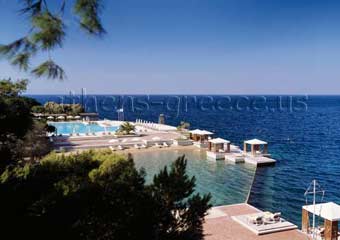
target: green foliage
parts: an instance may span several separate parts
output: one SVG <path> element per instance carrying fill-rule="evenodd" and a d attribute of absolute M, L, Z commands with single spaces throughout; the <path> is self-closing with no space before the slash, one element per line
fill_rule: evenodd
<path fill-rule="evenodd" d="M 38 105 L 34 106 L 31 108 L 31 109 L 33 113 L 44 113 L 45 111 L 45 110 L 44 106 Z"/>
<path fill-rule="evenodd" d="M 21 80 L 16 82 L 12 82 L 10 80 L 0 80 L 0 129 L 0 173 L 9 165 L 15 164 L 23 159 L 27 155 L 34 159 L 43 155 L 49 151 L 49 144 L 45 134 L 46 132 L 44 123 L 34 123 L 31 114 L 31 108 L 39 104 L 36 100 L 26 97 L 20 96 L 21 93 L 26 90 L 27 80 Z"/>
<path fill-rule="evenodd" d="M 19 80 L 16 82 L 12 82 L 11 79 L 3 79 L 5 80 L 0 80 L 0 96 L 5 97 L 16 97 L 22 93 L 22 92 L 26 91 L 27 87 L 28 81 L 27 79 Z"/>
<path fill-rule="evenodd" d="M 33 68 L 32 73 L 36 75 L 37 77 L 46 76 L 49 78 L 53 78 L 54 79 L 58 78 L 61 80 L 62 80 L 66 77 L 63 69 L 51 60 L 49 60 L 41 64 L 34 69 Z"/>
<path fill-rule="evenodd" d="M 55 114 L 63 114 L 74 115 L 74 116 L 84 112 L 84 111 L 83 107 L 79 104 L 59 104 L 55 102 L 46 102 L 43 107 L 44 108 L 33 108 L 34 112 L 44 113 Z"/>
<path fill-rule="evenodd" d="M 101 1 L 99 0 L 77 0 L 75 3 L 74 7 L 74 11 L 80 18 L 80 25 L 83 30 L 90 34 L 101 35 L 105 33 L 105 30 L 102 25 L 99 17 L 101 8 Z"/>
<path fill-rule="evenodd" d="M 56 128 L 55 126 L 51 125 L 47 125 L 46 130 L 48 133 L 55 133 L 57 129 Z"/>
<path fill-rule="evenodd" d="M 154 177 L 152 187 L 154 196 L 160 205 L 158 210 L 159 218 L 163 220 L 159 226 L 160 239 L 199 239 L 203 237 L 202 222 L 206 212 L 211 206 L 209 202 L 211 198 L 210 194 L 202 197 L 198 194 L 193 195 L 196 181 L 194 176 L 190 178 L 186 173 L 186 168 L 187 162 L 184 155 L 176 160 L 171 166 L 170 172 L 166 166 L 159 174 Z"/>
<path fill-rule="evenodd" d="M 130 134 L 131 132 L 135 131 L 135 126 L 129 122 L 123 122 L 125 123 L 121 124 L 118 130 L 118 132 L 126 134 Z"/>
<path fill-rule="evenodd" d="M 51 13 L 47 11 L 39 14 L 34 15 L 32 19 L 32 23 L 33 27 L 37 29 L 37 32 L 33 33 L 32 39 L 35 44 L 39 44 L 43 50 L 48 50 L 53 48 L 56 46 L 62 47 L 62 42 L 65 36 L 64 25 L 60 17 L 51 14 Z"/>
<path fill-rule="evenodd" d="M 48 139 L 46 135 L 47 129 L 48 131 L 48 126 L 43 122 L 38 121 L 34 121 L 32 126 L 26 133 L 21 144 L 19 146 L 22 152 L 22 156 L 29 157 L 31 161 L 33 161 L 39 159 L 49 153 L 52 149 L 52 145 Z"/>
<path fill-rule="evenodd" d="M 185 173 L 186 163 L 184 156 L 176 160 L 169 171 L 165 167 L 154 179 L 154 183 L 145 186 L 143 171 L 137 171 L 131 156 L 126 157 L 107 151 L 96 150 L 73 154 L 61 154 L 51 153 L 38 163 L 8 169 L 0 176 L 0 210 L 2 214 L 2 219 L 6 219 L 2 226 L 3 234 L 13 226 L 21 231 L 10 232 L 13 239 L 23 231 L 26 238 L 43 239 L 145 239 L 198 239 L 202 237 L 202 222 L 207 210 L 210 206 L 209 202 L 210 196 L 208 195 L 202 197 L 198 194 L 193 194 L 196 180 Z"/>
<path fill-rule="evenodd" d="M 22 6 L 21 13 L 28 16 L 30 28 L 26 35 L 8 44 L 0 45 L 0 56 L 6 57 L 12 65 L 19 67 L 22 71 L 29 71 L 37 77 L 44 77 L 61 80 L 65 78 L 65 73 L 61 66 L 60 66 L 51 59 L 51 50 L 62 46 L 66 35 L 66 29 L 65 20 L 63 15 L 66 5 L 66 0 L 59 1 L 56 5 L 56 1 L 38 0 L 24 0 L 19 2 Z M 79 26 L 91 35 L 100 36 L 104 34 L 105 30 L 101 24 L 100 15 L 102 4 L 102 0 L 77 0 L 73 2 L 74 13 L 79 19 Z M 39 53 L 47 53 L 48 59 L 32 69 L 29 61 Z"/>
<path fill-rule="evenodd" d="M 17 66 L 22 70 L 23 70 L 27 71 L 29 67 L 29 59 L 31 55 L 29 52 L 21 52 L 23 53 L 19 53 L 12 57 L 11 64 Z"/>

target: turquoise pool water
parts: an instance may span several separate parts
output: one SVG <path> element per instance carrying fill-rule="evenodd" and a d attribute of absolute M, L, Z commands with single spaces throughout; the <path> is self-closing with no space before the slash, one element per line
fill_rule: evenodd
<path fill-rule="evenodd" d="M 105 131 L 105 128 L 97 124 L 87 124 L 89 125 L 79 122 L 50 122 L 47 124 L 55 126 L 57 130 L 57 134 L 68 135 L 72 133 L 78 133 L 80 134 L 103 132 Z M 119 128 L 117 127 L 106 127 L 106 131 L 110 131 L 111 132 L 115 131 Z"/>
<path fill-rule="evenodd" d="M 251 165 L 241 164 L 236 165 L 222 161 L 217 161 L 207 160 L 204 152 L 198 149 L 196 150 L 175 150 L 152 152 L 138 152 L 133 154 L 134 160 L 137 168 L 144 168 L 147 174 L 146 181 L 148 183 L 152 181 L 154 175 L 160 171 L 164 166 L 169 165 L 179 156 L 185 154 L 188 160 L 187 170 L 189 175 L 196 177 L 196 191 L 200 193 L 211 193 L 212 197 L 212 203 L 214 206 L 237 203 L 245 202 L 252 183 L 255 172 L 255 167 Z"/>

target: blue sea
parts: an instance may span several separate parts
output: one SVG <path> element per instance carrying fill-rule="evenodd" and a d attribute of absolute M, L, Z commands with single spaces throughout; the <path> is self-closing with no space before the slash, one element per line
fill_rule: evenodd
<path fill-rule="evenodd" d="M 61 96 L 52 95 L 50 96 L 36 95 L 32 96 L 42 103 L 49 101 L 55 101 L 67 103 L 77 102 L 83 104 L 89 112 L 94 111 L 99 113 L 101 118 L 117 119 L 117 109 L 124 106 L 124 119 L 133 120 L 140 118 L 149 121 L 157 121 L 159 114 L 164 113 L 167 123 L 176 126 L 182 121 L 190 122 L 191 128 L 198 128 L 212 131 L 219 137 L 225 138 L 241 146 L 243 141 L 254 137 L 269 142 L 269 151 L 278 163 L 272 167 L 262 167 L 257 169 L 254 183 L 252 187 L 249 202 L 258 208 L 273 211 L 280 211 L 289 220 L 300 225 L 301 206 L 306 204 L 304 193 L 312 180 L 316 179 L 326 192 L 324 201 L 340 202 L 340 96 L 271 96 L 242 96 L 202 95 L 198 96 L 190 95 L 121 95 Z M 306 201 L 310 204 L 310 198 Z M 248 180 L 245 184 L 249 184 Z"/>

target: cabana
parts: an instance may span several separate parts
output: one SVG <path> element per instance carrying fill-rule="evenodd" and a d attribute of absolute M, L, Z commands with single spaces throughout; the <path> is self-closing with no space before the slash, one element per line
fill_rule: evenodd
<path fill-rule="evenodd" d="M 338 239 L 339 234 L 338 231 L 338 223 L 340 219 L 340 206 L 332 202 L 327 202 L 329 203 L 324 203 L 312 205 L 307 205 L 302 207 L 302 231 L 312 234 L 315 233 L 322 235 L 323 239 L 328 240 Z M 323 219 L 324 221 L 324 227 L 317 229 L 309 229 L 309 213 L 313 214 Z"/>
<path fill-rule="evenodd" d="M 208 146 L 208 150 L 214 152 L 219 152 L 221 151 L 226 152 L 230 152 L 230 141 L 220 138 L 214 138 L 216 139 L 212 139 L 208 140 L 209 145 Z M 227 146 L 225 149 L 225 145 Z"/>
<path fill-rule="evenodd" d="M 190 135 L 190 139 L 191 139 L 197 142 L 204 142 L 208 140 L 211 135 L 213 135 L 213 133 L 205 130 L 196 129 L 194 130 L 189 131 Z"/>
<path fill-rule="evenodd" d="M 208 158 L 216 160 L 225 159 L 225 155 L 228 153 L 230 153 L 230 141 L 220 138 L 214 138 L 216 139 L 212 139 L 208 140 L 208 150 L 206 151 L 207 155 Z M 225 150 L 225 145 L 227 145 L 226 149 Z"/>
<path fill-rule="evenodd" d="M 250 145 L 251 147 L 250 153 L 254 156 L 259 155 L 268 155 L 268 143 L 264 141 L 257 139 L 254 139 L 250 140 L 244 141 L 244 148 L 243 150 L 246 155 L 247 153 L 247 146 Z M 263 149 L 261 153 L 261 145 Z"/>

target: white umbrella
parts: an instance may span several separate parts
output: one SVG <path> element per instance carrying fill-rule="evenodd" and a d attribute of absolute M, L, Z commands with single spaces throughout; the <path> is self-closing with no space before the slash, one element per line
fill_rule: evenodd
<path fill-rule="evenodd" d="M 71 116 L 67 116 L 67 119 L 73 119 L 75 117 Z"/>
<path fill-rule="evenodd" d="M 65 119 L 65 117 L 63 116 L 58 116 L 57 119 Z"/>
<path fill-rule="evenodd" d="M 51 120 L 55 118 L 52 116 L 49 116 L 46 118 Z"/>
<path fill-rule="evenodd" d="M 78 116 L 75 116 L 74 119 L 80 119 L 82 117 Z"/>
<path fill-rule="evenodd" d="M 118 142 L 120 141 L 116 139 L 112 139 L 108 141 L 110 142 L 108 143 L 113 143 Z"/>
<path fill-rule="evenodd" d="M 156 136 L 157 137 L 153 137 L 152 140 L 157 141 L 161 140 L 161 138 Z"/>

